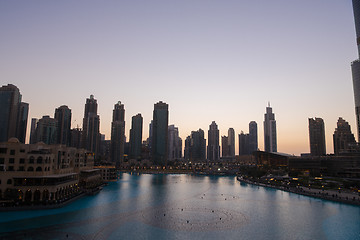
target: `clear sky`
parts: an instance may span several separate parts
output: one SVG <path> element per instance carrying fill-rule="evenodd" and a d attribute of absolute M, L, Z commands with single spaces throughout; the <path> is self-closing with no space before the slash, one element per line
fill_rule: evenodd
<path fill-rule="evenodd" d="M 253 120 L 258 123 L 259 148 L 263 150 L 263 122 L 266 105 L 270 101 L 277 121 L 278 141 L 278 151 L 293 154 L 309 152 L 308 117 L 321 117 L 325 120 L 327 152 L 333 153 L 332 137 L 338 117 L 342 117 L 349 122 L 355 133 L 354 101 L 350 62 L 358 58 L 351 0 L 164 0 L 94 1 L 90 0 L 64 1 L 17 1 L 1 0 L 0 5 L 0 73 L 1 85 L 12 83 L 19 87 L 24 101 L 30 104 L 29 124 L 32 117 L 39 118 L 46 114 L 53 117 L 56 106 L 67 105 L 72 109 L 72 127 L 81 126 L 86 98 L 93 94 L 98 102 L 102 133 L 109 139 L 113 106 L 118 100 L 124 103 L 126 111 L 126 134 L 128 138 L 132 116 L 141 113 L 144 118 L 144 140 L 148 135 L 148 125 L 152 118 L 153 104 L 161 100 L 169 104 L 169 124 L 176 124 L 183 140 L 194 130 L 202 128 L 206 133 L 212 121 L 217 121 L 221 135 L 227 135 L 227 128 L 234 127 L 236 135 L 236 150 L 238 143 L 237 135 L 242 130 L 248 133 L 248 123 Z"/>

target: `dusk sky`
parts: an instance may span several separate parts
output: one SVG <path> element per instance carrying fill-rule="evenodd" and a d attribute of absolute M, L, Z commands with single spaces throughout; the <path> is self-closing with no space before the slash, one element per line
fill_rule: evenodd
<path fill-rule="evenodd" d="M 86 98 L 93 94 L 97 100 L 102 132 L 109 140 L 113 105 L 120 100 L 126 107 L 126 135 L 128 140 L 132 116 L 141 113 L 144 118 L 143 139 L 148 138 L 148 125 L 151 120 L 154 104 L 160 100 L 169 104 L 169 123 L 177 126 L 183 140 L 194 130 L 202 128 L 206 134 L 212 121 L 217 121 L 221 135 L 227 135 L 228 128 L 234 128 L 236 135 L 236 153 L 238 153 L 238 135 L 241 130 L 247 133 L 250 120 L 258 123 L 259 149 L 264 150 L 263 125 L 265 109 L 270 100 L 277 123 L 278 151 L 296 155 L 309 152 L 308 117 L 321 117 L 325 121 L 327 152 L 333 153 L 332 135 L 340 116 L 349 122 L 354 134 L 356 129 L 351 71 L 351 62 L 358 58 L 351 0 L 227 0 L 185 0 L 79 1 L 2 1 L 0 3 L 0 71 L 1 85 L 11 83 L 19 88 L 25 102 L 30 104 L 28 129 L 29 133 L 31 118 L 40 118 L 44 115 L 54 116 L 55 108 L 67 104 L 72 111 L 72 127 L 81 126 Z"/>

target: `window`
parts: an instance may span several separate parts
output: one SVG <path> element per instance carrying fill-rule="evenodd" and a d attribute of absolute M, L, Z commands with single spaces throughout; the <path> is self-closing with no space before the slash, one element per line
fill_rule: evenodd
<path fill-rule="evenodd" d="M 32 155 L 29 159 L 29 163 L 34 163 L 34 157 Z"/>
<path fill-rule="evenodd" d="M 14 171 L 14 166 L 9 166 L 8 169 L 8 171 Z"/>
<path fill-rule="evenodd" d="M 37 172 L 41 172 L 42 170 L 42 168 L 41 167 L 37 167 L 36 170 Z"/>
<path fill-rule="evenodd" d="M 8 179 L 7 182 L 7 184 L 10 184 L 8 185 L 12 184 L 12 180 L 10 179 Z"/>
<path fill-rule="evenodd" d="M 0 164 L 4 164 L 4 158 L 0 158 Z"/>
<path fill-rule="evenodd" d="M 10 151 L 10 155 L 15 155 L 15 150 L 11 149 Z"/>
<path fill-rule="evenodd" d="M 20 149 L 21 154 L 22 153 L 25 153 L 25 149 Z"/>
<path fill-rule="evenodd" d="M 0 154 L 6 154 L 7 152 L 7 148 L 0 148 Z"/>
<path fill-rule="evenodd" d="M 15 162 L 15 159 L 13 158 L 9 158 L 9 163 L 13 163 L 12 164 Z"/>
<path fill-rule="evenodd" d="M 25 162 L 25 159 L 24 158 L 20 158 L 20 159 L 19 163 L 22 164 L 26 163 Z"/>
<path fill-rule="evenodd" d="M 29 167 L 27 171 L 34 171 L 34 168 L 33 167 Z"/>
<path fill-rule="evenodd" d="M 41 164 L 43 159 L 40 155 L 37 159 L 37 163 L 40 164 Z"/>
<path fill-rule="evenodd" d="M 18 172 L 19 171 L 25 171 L 24 166 L 19 166 Z"/>

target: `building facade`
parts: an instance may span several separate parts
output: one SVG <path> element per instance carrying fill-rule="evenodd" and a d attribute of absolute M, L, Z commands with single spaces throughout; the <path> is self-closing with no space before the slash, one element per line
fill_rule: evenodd
<path fill-rule="evenodd" d="M 249 143 L 249 134 L 245 134 L 242 130 L 241 133 L 238 135 L 239 139 L 239 156 L 245 155 L 249 155 L 250 154 Z"/>
<path fill-rule="evenodd" d="M 97 114 L 97 106 L 98 108 L 97 101 L 92 94 L 89 99 L 87 97 L 84 112 L 83 124 L 82 137 L 81 146 L 85 149 L 92 152 L 97 156 L 99 150 L 100 144 L 100 134 L 99 130 L 100 126 L 100 118 Z"/>
<path fill-rule="evenodd" d="M 18 88 L 11 84 L 1 86 L 0 91 L 0 142 L 7 142 L 9 139 L 14 137 L 19 139 L 20 142 L 25 143 L 27 123 L 29 107 L 27 103 L 20 102 L 22 97 Z"/>
<path fill-rule="evenodd" d="M 117 164 L 121 164 L 122 163 L 124 158 L 125 138 L 125 112 L 124 105 L 119 101 L 118 103 L 114 105 L 113 113 L 113 117 L 111 127 L 111 160 Z"/>
<path fill-rule="evenodd" d="M 357 131 L 358 141 L 360 141 L 360 60 L 358 59 L 354 61 L 353 61 L 351 65 L 352 71 L 353 85 L 355 104 L 355 110 L 357 126 Z M 356 35 L 356 39 L 358 50 L 358 58 L 360 55 L 360 3 L 358 0 L 354 0 L 352 1 L 353 5 L 353 8 L 355 24 Z"/>
<path fill-rule="evenodd" d="M 216 124 L 214 120 L 209 127 L 208 134 L 208 138 L 207 155 L 207 159 L 211 161 L 216 161 L 220 159 L 220 155 L 219 136 L 219 132 L 217 124 Z"/>
<path fill-rule="evenodd" d="M 179 132 L 178 128 L 173 125 L 169 125 L 168 128 L 168 160 L 174 160 L 182 158 L 182 140 L 179 136 Z"/>
<path fill-rule="evenodd" d="M 142 140 L 143 122 L 143 118 L 140 113 L 135 116 L 132 117 L 132 123 L 130 133 L 130 158 L 133 159 L 140 159 L 142 154 Z"/>
<path fill-rule="evenodd" d="M 168 150 L 167 152 L 168 142 L 168 121 L 169 115 L 168 108 L 168 104 L 161 101 L 154 105 L 153 118 L 151 130 L 152 135 L 151 140 L 151 150 L 152 152 L 151 157 L 154 164 L 157 165 L 163 166 L 167 164 Z"/>
<path fill-rule="evenodd" d="M 310 148 L 310 152 L 312 156 L 319 156 L 326 155 L 325 133 L 325 131 L 324 122 L 322 118 L 309 118 L 309 136 Z"/>
<path fill-rule="evenodd" d="M 277 152 L 277 136 L 276 125 L 275 114 L 273 113 L 269 103 L 268 107 L 266 108 L 266 112 L 264 115 L 264 140 L 265 152 Z"/>
<path fill-rule="evenodd" d="M 334 132 L 333 136 L 334 152 L 335 155 L 339 155 L 348 151 L 352 148 L 352 145 L 356 144 L 355 138 L 351 131 L 351 127 L 350 127 L 349 123 L 342 118 L 340 116 L 337 123 L 337 127 Z"/>
<path fill-rule="evenodd" d="M 248 139 L 249 145 L 249 150 L 250 154 L 258 150 L 258 136 L 257 123 L 255 121 L 251 121 L 249 124 L 249 135 Z"/>
<path fill-rule="evenodd" d="M 229 157 L 235 157 L 235 132 L 233 128 L 229 128 L 228 131 L 228 143 L 229 153 Z"/>
<path fill-rule="evenodd" d="M 221 147 L 222 157 L 228 157 L 229 155 L 229 138 L 226 136 L 221 136 Z"/>
<path fill-rule="evenodd" d="M 34 143 L 42 142 L 49 145 L 57 144 L 57 131 L 58 133 L 57 126 L 57 120 L 48 116 L 43 116 L 37 123 L 37 124 L 34 137 Z"/>
<path fill-rule="evenodd" d="M 90 153 L 83 149 L 70 148 L 63 145 L 47 145 L 41 142 L 34 144 L 22 144 L 17 139 L 13 138 L 6 142 L 0 143 L 0 199 L 17 203 L 57 203 L 75 196 L 80 192 L 96 187 L 102 183 L 100 171 L 93 170 L 94 156 Z"/>
<path fill-rule="evenodd" d="M 64 105 L 57 108 L 55 109 L 55 113 L 54 118 L 56 119 L 57 123 L 57 144 L 62 144 L 68 146 L 70 146 L 71 136 L 71 109 L 68 108 L 68 106 Z"/>

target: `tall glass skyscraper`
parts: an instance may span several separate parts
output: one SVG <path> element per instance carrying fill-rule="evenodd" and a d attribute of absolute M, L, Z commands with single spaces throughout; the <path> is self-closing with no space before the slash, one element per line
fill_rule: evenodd
<path fill-rule="evenodd" d="M 112 161 L 118 163 L 116 164 L 121 164 L 123 161 L 124 156 L 125 136 L 125 112 L 124 105 L 119 101 L 118 103 L 114 105 L 113 115 L 113 119 L 111 127 L 111 157 Z"/>
<path fill-rule="evenodd" d="M 13 137 L 18 138 L 20 142 L 25 143 L 26 131 L 29 106 L 27 103 L 21 103 L 21 95 L 19 90 L 15 85 L 10 84 L 0 87 L 0 142 L 5 142 L 9 139 Z"/>
<path fill-rule="evenodd" d="M 357 133 L 358 141 L 360 141 L 360 61 L 358 58 L 357 60 L 353 61 L 351 65 L 352 69 L 353 84 L 354 94 L 355 104 L 355 108 L 357 127 Z M 353 0 L 353 6 L 355 25 L 357 42 L 358 50 L 358 54 L 360 58 L 360 0 Z"/>
<path fill-rule="evenodd" d="M 152 128 L 152 140 L 151 138 L 152 146 L 152 159 L 154 164 L 162 166 L 166 165 L 167 161 L 168 151 L 167 153 L 168 141 L 168 119 L 169 115 L 168 110 L 168 104 L 161 101 L 154 105 L 153 117 Z"/>
<path fill-rule="evenodd" d="M 208 134 L 208 140 L 207 155 L 207 159 L 211 161 L 216 161 L 220 159 L 220 155 L 219 136 L 219 132 L 217 124 L 216 124 L 214 120 L 209 127 Z"/>
<path fill-rule="evenodd" d="M 63 145 L 70 146 L 71 134 L 71 109 L 70 109 L 65 105 L 59 106 L 61 107 L 55 109 L 55 113 L 54 118 L 56 119 L 57 123 L 57 143 Z"/>
<path fill-rule="evenodd" d="M 268 152 L 277 152 L 277 142 L 276 123 L 275 116 L 269 103 L 268 107 L 266 108 L 266 112 L 264 115 L 264 139 L 265 151 Z"/>
<path fill-rule="evenodd" d="M 141 158 L 142 142 L 143 118 L 140 113 L 132 117 L 132 123 L 130 133 L 130 158 L 137 159 Z"/>

